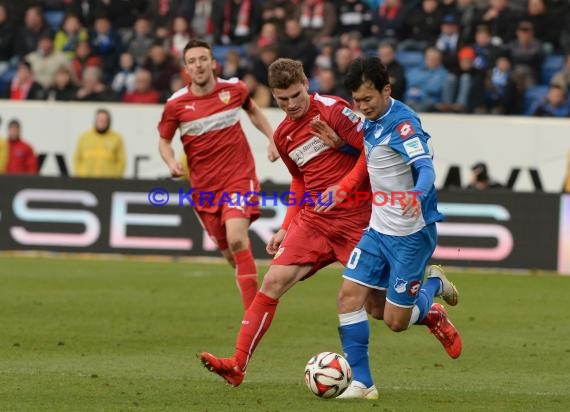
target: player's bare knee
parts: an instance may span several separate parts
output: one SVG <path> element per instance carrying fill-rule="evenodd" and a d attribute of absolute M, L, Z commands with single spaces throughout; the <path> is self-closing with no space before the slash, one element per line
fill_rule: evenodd
<path fill-rule="evenodd" d="M 234 253 L 239 251 L 245 249 L 246 243 L 240 238 L 236 238 L 238 239 L 228 239 L 228 242 L 230 250 Z"/>
<path fill-rule="evenodd" d="M 393 318 L 391 319 L 384 319 L 385 324 L 393 331 L 396 332 L 400 332 L 405 331 L 408 327 L 408 322 L 403 322 L 402 320 Z"/>
<path fill-rule="evenodd" d="M 264 276 L 264 278 L 260 290 L 263 293 L 271 297 L 276 298 L 280 297 L 287 290 L 289 286 L 289 280 L 270 271 Z"/>
<path fill-rule="evenodd" d="M 352 294 L 344 289 L 346 288 L 341 288 L 337 296 L 337 308 L 339 313 L 346 313 L 353 312 L 358 310 L 362 307 L 362 303 L 357 295 Z"/>

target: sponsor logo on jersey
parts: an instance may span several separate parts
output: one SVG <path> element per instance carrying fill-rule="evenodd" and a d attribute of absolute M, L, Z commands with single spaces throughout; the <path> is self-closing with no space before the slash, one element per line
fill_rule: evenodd
<path fill-rule="evenodd" d="M 413 297 L 417 296 L 418 292 L 419 293 L 421 285 L 421 282 L 419 281 L 412 281 L 408 289 L 408 294 Z"/>
<path fill-rule="evenodd" d="M 292 141 L 293 139 L 291 135 L 287 135 L 286 138 L 288 141 Z"/>
<path fill-rule="evenodd" d="M 406 121 L 400 123 L 396 128 L 402 139 L 405 139 L 415 133 L 415 131 L 412 126 L 410 122 Z"/>
<path fill-rule="evenodd" d="M 361 120 L 360 119 L 359 116 L 350 109 L 351 108 L 346 107 L 342 109 L 342 114 L 349 118 L 349 119 L 352 123 L 356 123 Z"/>
<path fill-rule="evenodd" d="M 196 110 L 195 106 L 195 102 L 190 103 L 192 104 L 186 104 L 184 107 L 185 109 L 194 111 Z"/>
<path fill-rule="evenodd" d="M 297 147 L 289 153 L 289 157 L 300 167 L 302 166 L 325 151 L 331 149 L 325 143 L 316 136 L 312 136 L 311 138 L 301 145 Z"/>
<path fill-rule="evenodd" d="M 225 90 L 218 94 L 219 98 L 224 104 L 228 104 L 230 100 L 231 95 L 229 91 Z"/>
<path fill-rule="evenodd" d="M 407 287 L 407 284 L 408 282 L 398 277 L 397 276 L 394 286 L 395 291 L 400 294 L 405 292 Z"/>
<path fill-rule="evenodd" d="M 417 137 L 403 143 L 403 146 L 409 158 L 410 157 L 411 158 L 418 155 L 426 153 L 419 137 Z"/>

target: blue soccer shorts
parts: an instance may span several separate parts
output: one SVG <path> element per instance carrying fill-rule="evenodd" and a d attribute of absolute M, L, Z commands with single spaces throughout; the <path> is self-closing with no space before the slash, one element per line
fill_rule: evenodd
<path fill-rule="evenodd" d="M 387 301 L 399 307 L 413 307 L 417 299 L 423 279 L 426 266 L 436 247 L 437 234 L 436 225 L 432 223 L 419 231 L 407 236 L 394 236 L 382 234 L 371 228 L 367 229 L 359 242 L 352 252 L 343 274 L 344 278 L 373 289 L 386 290 Z"/>

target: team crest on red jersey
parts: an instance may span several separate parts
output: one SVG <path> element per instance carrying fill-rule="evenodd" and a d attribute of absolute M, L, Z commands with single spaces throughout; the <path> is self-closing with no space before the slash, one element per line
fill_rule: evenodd
<path fill-rule="evenodd" d="M 221 100 L 224 104 L 228 104 L 231 96 L 229 91 L 225 90 L 225 91 L 220 92 L 218 96 L 219 96 L 220 102 Z"/>
<path fill-rule="evenodd" d="M 400 123 L 396 128 L 402 139 L 405 139 L 410 136 L 414 134 L 415 132 L 410 122 L 406 121 Z"/>

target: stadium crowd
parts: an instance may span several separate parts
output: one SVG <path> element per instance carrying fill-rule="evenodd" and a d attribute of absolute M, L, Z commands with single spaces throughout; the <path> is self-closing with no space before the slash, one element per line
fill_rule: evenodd
<path fill-rule="evenodd" d="M 378 55 L 390 71 L 394 96 L 419 111 L 465 113 L 518 114 L 570 117 L 570 2 L 566 0 L 207 0 L 23 0 L 0 2 L 0 97 L 16 100 L 119 101 L 127 103 L 160 103 L 190 80 L 181 66 L 181 51 L 190 38 L 197 37 L 212 42 L 220 76 L 225 78 L 237 76 L 246 82 L 255 101 L 262 107 L 274 105 L 267 83 L 267 67 L 280 56 L 301 60 L 307 72 L 312 91 L 334 94 L 351 99 L 342 82 L 352 59 L 365 54 Z"/>

